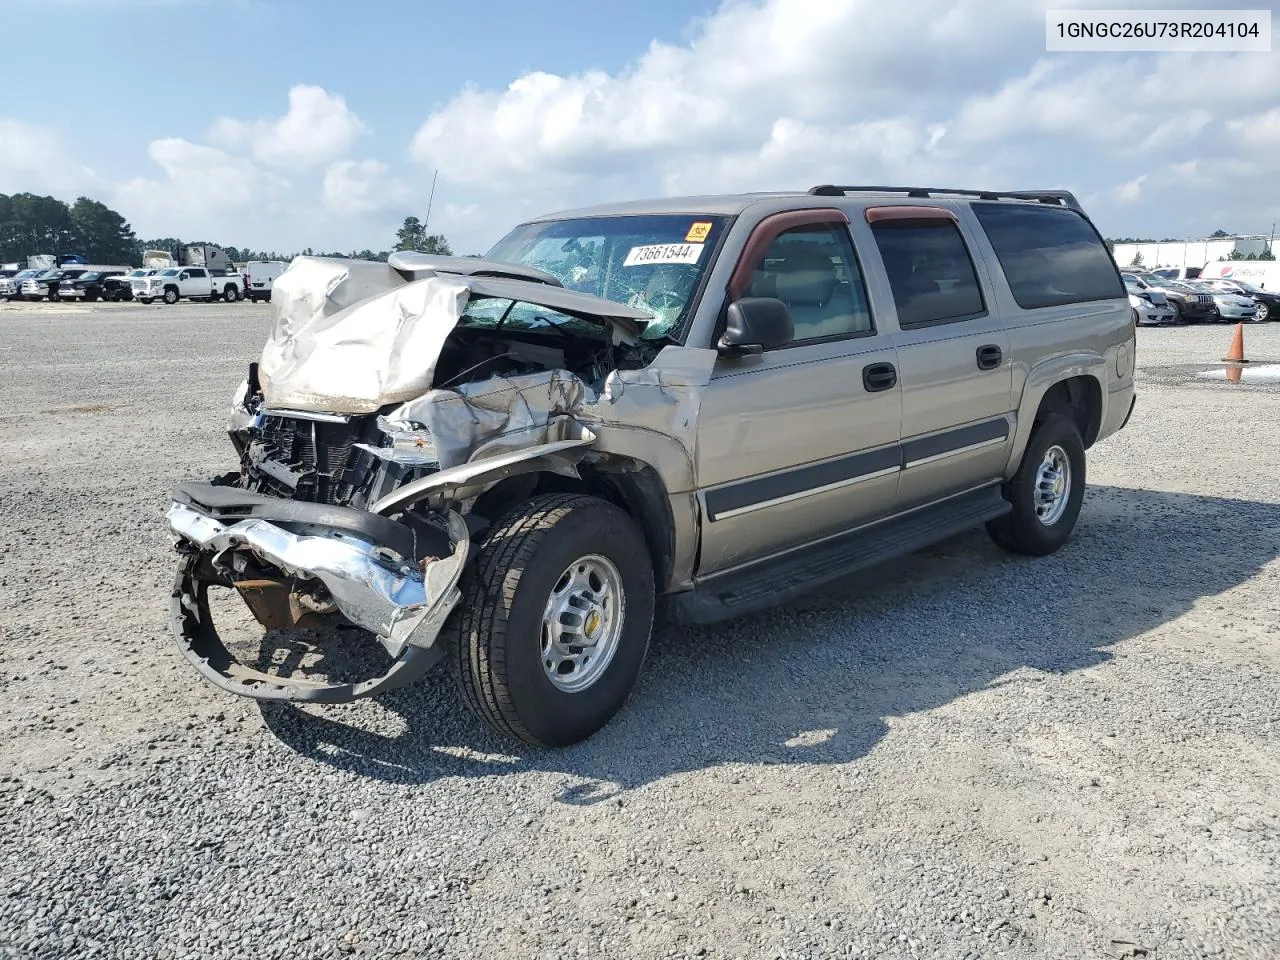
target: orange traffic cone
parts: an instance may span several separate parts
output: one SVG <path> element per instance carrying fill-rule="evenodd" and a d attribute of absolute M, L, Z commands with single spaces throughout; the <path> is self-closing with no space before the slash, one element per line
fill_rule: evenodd
<path fill-rule="evenodd" d="M 1241 363 L 1248 363 L 1244 355 L 1243 334 L 1243 323 L 1237 323 L 1229 350 L 1227 356 L 1222 359 L 1226 362 Z"/>

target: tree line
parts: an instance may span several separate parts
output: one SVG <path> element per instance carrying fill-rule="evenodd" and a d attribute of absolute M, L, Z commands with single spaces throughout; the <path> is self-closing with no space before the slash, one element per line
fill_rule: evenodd
<path fill-rule="evenodd" d="M 124 265 L 140 263 L 144 250 L 164 250 L 174 254 L 179 247 L 194 244 L 219 245 L 232 261 L 269 260 L 289 261 L 297 255 L 319 256 L 386 261 L 392 251 L 410 250 L 445 255 L 453 254 L 448 241 L 442 234 L 429 234 L 417 217 L 406 217 L 390 249 L 376 252 L 369 249 L 318 252 L 309 247 L 300 251 L 284 253 L 174 237 L 139 239 L 124 217 L 101 202 L 82 196 L 70 204 L 51 196 L 19 193 L 11 195 L 0 194 L 0 262 L 23 262 L 32 255 L 83 256 L 87 262 Z"/>

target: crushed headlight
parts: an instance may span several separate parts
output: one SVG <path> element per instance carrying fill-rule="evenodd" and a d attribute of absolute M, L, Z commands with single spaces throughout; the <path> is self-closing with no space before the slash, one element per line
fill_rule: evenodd
<path fill-rule="evenodd" d="M 358 445 L 382 459 L 408 466 L 436 466 L 439 462 L 434 439 L 425 427 L 389 420 L 384 415 L 377 418 L 377 425 L 386 440 L 385 446 L 377 447 L 362 444 Z"/>

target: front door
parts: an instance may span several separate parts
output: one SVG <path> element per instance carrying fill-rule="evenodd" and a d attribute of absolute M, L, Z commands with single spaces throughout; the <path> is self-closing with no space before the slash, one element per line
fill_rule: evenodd
<path fill-rule="evenodd" d="M 699 576 L 720 572 L 845 530 L 892 512 L 898 482 L 901 399 L 892 334 L 877 329 L 843 212 L 811 210 L 773 215 L 757 227 L 730 284 L 730 296 L 774 296 L 787 304 L 795 325 L 792 343 L 757 356 L 719 360 L 700 406 L 696 463 L 703 518 Z"/>

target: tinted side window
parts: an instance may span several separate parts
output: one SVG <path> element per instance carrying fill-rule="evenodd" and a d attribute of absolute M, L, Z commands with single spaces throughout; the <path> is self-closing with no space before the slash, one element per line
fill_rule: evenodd
<path fill-rule="evenodd" d="M 794 228 L 781 234 L 772 242 L 755 268 L 747 296 L 778 298 L 787 304 L 794 323 L 794 342 L 869 333 L 873 327 L 864 281 L 847 230 L 837 225 L 814 225 Z"/>
<path fill-rule="evenodd" d="M 972 209 L 989 238 L 1018 305 L 1026 309 L 1121 297 L 1125 296 L 1115 265 L 1105 246 L 1089 223 L 1077 212 L 1038 205 L 974 203 Z"/>
<path fill-rule="evenodd" d="M 957 226 L 951 220 L 887 220 L 874 223 L 873 230 L 889 279 L 898 313 L 900 326 L 905 328 L 970 319 L 984 313 L 986 308 L 971 257 Z"/>

